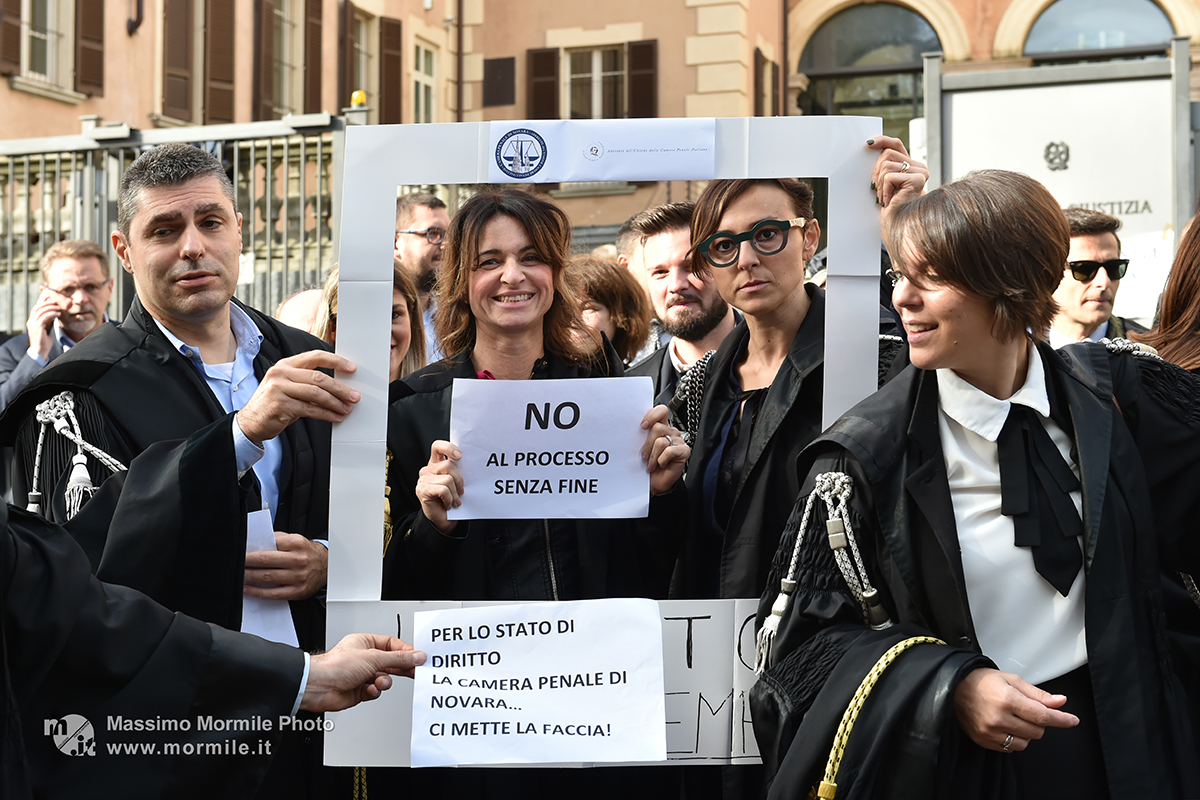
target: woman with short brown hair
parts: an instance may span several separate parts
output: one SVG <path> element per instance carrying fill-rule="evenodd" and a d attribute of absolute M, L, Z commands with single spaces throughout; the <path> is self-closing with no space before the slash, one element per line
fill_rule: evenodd
<path fill-rule="evenodd" d="M 653 313 L 646 293 L 627 269 L 617 263 L 589 257 L 579 257 L 571 261 L 568 268 L 569 277 L 578 286 L 582 301 L 581 319 L 588 328 L 607 336 L 618 356 L 625 365 L 640 351 L 650 334 L 650 321 Z"/>
<path fill-rule="evenodd" d="M 907 334 L 911 366 L 833 425 L 800 456 L 803 485 L 760 603 L 758 668 L 765 676 L 752 693 L 756 732 L 775 796 L 800 796 L 820 782 L 837 723 L 864 679 L 876 681 L 853 727 L 837 786 L 840 796 L 955 798 L 1175 798 L 1200 794 L 1200 776 L 1185 699 L 1168 657 L 1161 584 L 1165 570 L 1200 568 L 1196 494 L 1169 490 L 1200 480 L 1200 425 L 1192 409 L 1200 380 L 1129 346 L 1082 343 L 1057 351 L 1041 340 L 1056 309 L 1052 296 L 1067 261 L 1069 232 L 1060 207 L 1045 188 L 1023 174 L 989 170 L 966 176 L 896 210 L 884 227 L 895 280 L 893 300 Z"/>

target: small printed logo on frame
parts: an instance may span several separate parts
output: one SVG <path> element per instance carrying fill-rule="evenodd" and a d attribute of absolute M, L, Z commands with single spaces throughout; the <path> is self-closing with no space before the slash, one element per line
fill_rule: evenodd
<path fill-rule="evenodd" d="M 521 179 L 530 178 L 541 170 L 546 161 L 547 149 L 544 139 L 537 133 L 531 129 L 518 128 L 507 133 L 500 139 L 495 152 L 496 162 L 501 171 L 512 178 Z"/>
<path fill-rule="evenodd" d="M 1047 165 L 1051 171 L 1067 170 L 1070 155 L 1069 146 L 1064 142 L 1052 142 L 1046 145 L 1043 155 Z"/>

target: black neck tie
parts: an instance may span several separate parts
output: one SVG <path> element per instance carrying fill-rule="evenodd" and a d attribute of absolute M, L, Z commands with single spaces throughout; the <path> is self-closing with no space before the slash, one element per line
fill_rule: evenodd
<path fill-rule="evenodd" d="M 1082 564 L 1082 556 L 1078 540 L 1083 524 L 1069 494 L 1080 488 L 1079 481 L 1049 436 L 1036 412 L 1025 406 L 1014 403 L 997 440 L 1001 481 L 1002 514 L 1013 518 L 1015 546 L 1031 548 L 1036 569 L 1062 596 L 1066 597 Z"/>

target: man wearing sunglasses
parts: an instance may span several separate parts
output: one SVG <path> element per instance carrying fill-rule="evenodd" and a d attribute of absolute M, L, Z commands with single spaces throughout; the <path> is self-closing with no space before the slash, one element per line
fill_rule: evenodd
<path fill-rule="evenodd" d="M 441 353 L 433 328 L 435 305 L 433 293 L 442 256 L 442 248 L 446 232 L 450 222 L 445 203 L 433 194 L 419 192 L 403 195 L 397 201 L 394 255 L 409 272 L 417 286 L 424 319 L 427 362 L 432 363 L 441 358 Z"/>
<path fill-rule="evenodd" d="M 1049 333 L 1050 344 L 1057 348 L 1076 341 L 1124 338 L 1131 332 L 1145 332 L 1145 327 L 1124 318 L 1113 316 L 1112 311 L 1121 278 L 1125 275 L 1129 261 L 1120 257 L 1120 241 L 1117 235 L 1122 223 L 1115 217 L 1096 211 L 1080 208 L 1069 208 L 1064 210 L 1069 224 L 1071 237 L 1068 264 L 1061 282 L 1053 296 L 1060 308 Z"/>

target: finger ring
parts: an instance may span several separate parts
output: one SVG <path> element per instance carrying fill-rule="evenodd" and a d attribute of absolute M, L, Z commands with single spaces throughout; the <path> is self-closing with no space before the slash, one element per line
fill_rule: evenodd
<path fill-rule="evenodd" d="M 1010 752 L 1010 747 L 1014 739 L 1013 734 L 1009 733 L 1002 745 L 1002 750 L 1005 752 Z"/>
<path fill-rule="evenodd" d="M 899 171 L 902 173 L 908 172 L 911 166 L 909 162 L 905 161 Z"/>
<path fill-rule="evenodd" d="M 672 436 L 668 434 L 663 434 L 666 439 L 668 443 L 668 447 L 672 446 L 674 442 Z"/>

